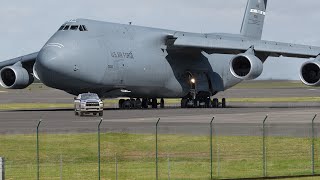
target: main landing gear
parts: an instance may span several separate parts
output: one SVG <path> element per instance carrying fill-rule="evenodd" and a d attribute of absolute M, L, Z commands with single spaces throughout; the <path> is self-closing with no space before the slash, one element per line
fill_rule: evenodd
<path fill-rule="evenodd" d="M 138 98 L 134 99 L 133 98 L 131 99 L 120 99 L 119 102 L 119 109 L 148 109 L 149 107 L 149 106 L 154 109 L 157 109 L 159 105 L 160 108 L 164 108 L 164 105 L 165 103 L 163 98 L 160 99 L 160 103 L 158 103 L 157 98 L 141 98 L 143 99 Z"/>
<path fill-rule="evenodd" d="M 210 97 L 206 97 L 208 98 L 194 98 L 196 99 L 190 98 L 182 98 L 181 103 L 181 108 L 226 108 L 226 100 L 224 97 L 219 103 L 219 99 L 215 98 L 212 100 L 211 101 Z"/>

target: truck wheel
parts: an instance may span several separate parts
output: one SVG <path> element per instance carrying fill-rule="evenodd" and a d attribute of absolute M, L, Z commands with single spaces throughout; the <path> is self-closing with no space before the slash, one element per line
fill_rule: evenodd
<path fill-rule="evenodd" d="M 101 111 L 100 113 L 99 111 L 99 116 L 103 116 L 103 111 Z"/>
<path fill-rule="evenodd" d="M 76 111 L 74 111 L 76 117 L 78 114 L 78 112 Z"/>
<path fill-rule="evenodd" d="M 83 116 L 85 114 L 82 112 L 80 112 L 80 116 Z"/>

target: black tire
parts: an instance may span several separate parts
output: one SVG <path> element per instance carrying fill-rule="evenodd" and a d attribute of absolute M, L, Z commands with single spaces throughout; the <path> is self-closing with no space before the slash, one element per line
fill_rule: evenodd
<path fill-rule="evenodd" d="M 131 101 L 129 100 L 125 100 L 122 105 L 122 109 L 130 109 L 131 105 Z"/>
<path fill-rule="evenodd" d="M 214 108 L 218 108 L 219 106 L 219 100 L 216 98 L 213 99 L 212 107 Z"/>
<path fill-rule="evenodd" d="M 77 111 L 73 112 L 75 113 L 75 116 L 79 115 Z"/>
<path fill-rule="evenodd" d="M 142 107 L 142 103 L 140 98 L 137 98 L 135 102 L 135 108 L 137 109 L 141 109 Z"/>
<path fill-rule="evenodd" d="M 187 108 L 187 105 L 188 99 L 184 99 L 184 97 L 181 101 L 181 108 Z"/>
<path fill-rule="evenodd" d="M 160 104 L 160 108 L 162 108 L 163 110 L 164 106 L 165 103 L 163 98 L 161 98 Z"/>
<path fill-rule="evenodd" d="M 152 100 L 152 108 L 155 109 L 158 107 L 157 100 L 158 99 L 154 98 Z"/>
<path fill-rule="evenodd" d="M 148 109 L 148 99 L 147 98 L 143 98 L 142 101 L 142 108 L 144 109 Z"/>
<path fill-rule="evenodd" d="M 79 114 L 81 117 L 85 115 L 83 114 L 85 113 L 81 112 Z"/>
<path fill-rule="evenodd" d="M 221 103 L 222 107 L 222 108 L 226 108 L 226 99 L 224 97 L 222 100 L 222 105 Z"/>
<path fill-rule="evenodd" d="M 205 101 L 205 105 L 206 107 L 204 108 L 211 108 L 212 105 L 210 97 L 209 99 L 208 97 Z"/>
<path fill-rule="evenodd" d="M 119 105 L 119 109 L 122 109 L 123 108 L 123 104 L 125 100 L 124 99 L 120 99 L 118 105 Z"/>
<path fill-rule="evenodd" d="M 99 112 L 99 115 L 100 117 L 103 116 L 103 111 Z"/>

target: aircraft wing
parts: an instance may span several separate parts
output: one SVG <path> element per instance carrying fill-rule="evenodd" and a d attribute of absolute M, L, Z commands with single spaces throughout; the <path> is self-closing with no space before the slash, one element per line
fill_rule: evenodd
<path fill-rule="evenodd" d="M 12 59 L 0 62 L 0 70 L 5 67 L 8 66 L 10 66 L 16 64 L 17 62 L 21 62 L 23 66 L 24 66 L 29 69 L 30 68 L 32 69 L 33 66 L 37 57 L 38 53 L 39 52 L 36 52 L 34 53 L 22 56 Z"/>
<path fill-rule="evenodd" d="M 269 56 L 276 57 L 282 56 L 286 57 L 309 58 L 313 58 L 317 57 L 320 53 L 320 47 L 301 45 L 268 41 L 244 39 L 240 38 L 228 38 L 218 37 L 214 38 L 191 36 L 169 36 L 167 43 L 168 49 L 183 48 L 192 48 L 201 49 L 206 51 L 210 53 L 235 54 L 243 53 L 251 47 L 258 53 L 264 53 Z"/>

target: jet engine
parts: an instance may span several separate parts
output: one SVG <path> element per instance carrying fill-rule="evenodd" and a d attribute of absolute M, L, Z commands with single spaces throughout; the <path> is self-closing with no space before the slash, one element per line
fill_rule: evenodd
<path fill-rule="evenodd" d="M 309 86 L 320 86 L 320 61 L 316 59 L 317 60 L 309 61 L 303 64 L 300 70 L 300 78 L 303 83 Z"/>
<path fill-rule="evenodd" d="M 8 66 L 3 68 L 0 72 L 0 76 L 1 76 L 0 80 L 0 84 L 5 88 L 10 89 L 22 89 L 27 87 L 31 84 L 33 83 L 34 79 L 32 75 L 24 68 L 22 66 L 18 66 L 12 65 L 14 66 Z"/>
<path fill-rule="evenodd" d="M 255 79 L 260 76 L 263 70 L 263 64 L 261 60 L 253 54 L 244 53 L 236 56 L 230 61 L 230 70 L 234 77 L 244 80 L 250 80 Z"/>

